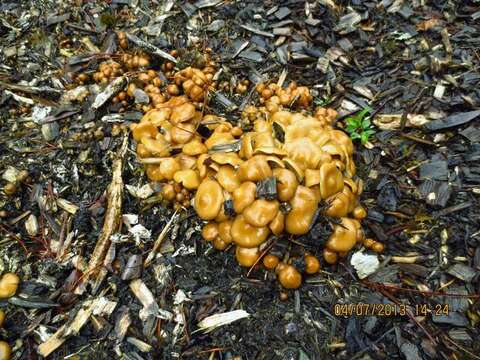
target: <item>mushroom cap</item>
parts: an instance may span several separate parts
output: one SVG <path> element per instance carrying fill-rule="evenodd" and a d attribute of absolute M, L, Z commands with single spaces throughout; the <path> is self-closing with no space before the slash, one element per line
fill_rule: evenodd
<path fill-rule="evenodd" d="M 5 273 L 0 280 L 0 299 L 3 298 L 7 298 L 12 297 L 16 293 L 18 286 L 20 282 L 20 278 L 14 273 Z"/>
<path fill-rule="evenodd" d="M 181 183 L 186 189 L 191 190 L 198 188 L 199 185 L 201 180 L 199 175 L 197 171 L 195 170 L 188 169 L 186 170 L 181 170 L 176 172 L 174 176 L 174 181 L 178 183 Z"/>
<path fill-rule="evenodd" d="M 343 189 L 344 185 L 342 173 L 338 169 L 333 163 L 323 163 L 320 168 L 320 193 L 323 200 L 336 193 L 337 193 Z"/>
<path fill-rule="evenodd" d="M 279 258 L 277 256 L 269 254 L 268 254 L 264 256 L 262 260 L 263 260 L 263 264 L 267 270 L 268 269 L 271 270 L 275 269 L 279 262 Z"/>
<path fill-rule="evenodd" d="M 195 115 L 195 106 L 191 103 L 188 102 L 173 108 L 170 118 L 171 121 L 175 124 L 176 124 L 188 121 L 192 119 Z"/>
<path fill-rule="evenodd" d="M 161 191 L 161 193 L 164 199 L 170 201 L 174 199 L 176 195 L 175 190 L 173 184 L 165 183 L 166 184 L 162 184 Z"/>
<path fill-rule="evenodd" d="M 367 212 L 365 208 L 362 206 L 361 205 L 357 205 L 353 210 L 352 214 L 355 219 L 359 220 L 363 219 L 367 216 Z"/>
<path fill-rule="evenodd" d="M 241 184 L 238 178 L 237 173 L 233 167 L 228 165 L 224 165 L 220 167 L 215 176 L 217 180 L 224 189 L 231 193 L 232 193 L 239 188 Z"/>
<path fill-rule="evenodd" d="M 280 283 L 284 288 L 289 289 L 294 289 L 299 288 L 302 282 L 302 277 L 300 273 L 296 268 L 291 265 L 286 265 L 279 271 L 278 272 L 278 279 Z"/>
<path fill-rule="evenodd" d="M 306 169 L 305 172 L 305 186 L 310 187 L 317 185 L 320 183 L 320 173 L 318 169 Z"/>
<path fill-rule="evenodd" d="M 304 234 L 309 231 L 317 206 L 317 199 L 314 191 L 304 186 L 299 185 L 297 188 L 294 196 L 290 202 L 292 209 L 286 216 L 285 224 L 286 230 L 289 234 L 300 235 Z"/>
<path fill-rule="evenodd" d="M 194 139 L 182 146 L 182 152 L 187 155 L 194 156 L 198 156 L 198 155 L 207 153 L 208 150 L 206 146 L 198 139 Z"/>
<path fill-rule="evenodd" d="M 218 228 L 219 236 L 226 244 L 230 244 L 233 240 L 231 234 L 231 229 L 233 222 L 232 220 L 228 220 L 220 223 L 219 222 Z"/>
<path fill-rule="evenodd" d="M 320 263 L 318 259 L 314 256 L 310 255 L 306 255 L 305 258 L 306 267 L 305 272 L 308 274 L 314 274 L 318 272 L 320 268 Z"/>
<path fill-rule="evenodd" d="M 230 165 L 234 167 L 238 166 L 244 162 L 236 153 L 230 152 L 219 152 L 211 155 L 210 158 L 216 163 L 222 165 Z"/>
<path fill-rule="evenodd" d="M 240 265 L 246 267 L 250 267 L 254 265 L 260 255 L 258 247 L 247 248 L 238 246 L 236 246 L 235 254 L 237 260 Z"/>
<path fill-rule="evenodd" d="M 194 206 L 197 213 L 200 218 L 204 220 L 211 220 L 215 218 L 219 213 L 223 204 L 224 199 L 222 187 L 218 183 L 217 181 L 209 179 L 205 179 L 199 186 L 196 193 L 195 197 Z"/>
<path fill-rule="evenodd" d="M 170 133 L 172 141 L 178 144 L 184 144 L 188 142 L 194 137 L 195 133 L 195 124 L 194 124 L 190 122 L 186 122 L 175 125 L 171 128 Z"/>
<path fill-rule="evenodd" d="M 272 176 L 272 171 L 267 161 L 265 156 L 261 155 L 256 155 L 241 164 L 238 169 L 238 176 L 241 181 L 259 181 L 271 176 Z"/>
<path fill-rule="evenodd" d="M 7 342 L 3 341 L 0 341 L 0 359 L 5 360 L 10 360 L 11 358 L 11 350 L 10 346 Z"/>
<path fill-rule="evenodd" d="M 326 215 L 332 217 L 344 217 L 348 214 L 351 198 L 350 200 L 349 196 L 343 191 L 333 195 L 326 200 L 329 205 L 328 209 L 325 212 Z"/>
<path fill-rule="evenodd" d="M 323 251 L 323 257 L 326 263 L 334 265 L 333 264 L 337 263 L 338 259 L 338 254 L 335 252 L 327 248 L 324 248 Z"/>
<path fill-rule="evenodd" d="M 347 218 L 343 217 L 345 218 L 341 218 L 341 224 L 334 224 L 334 230 L 329 239 L 327 240 L 326 247 L 331 250 L 337 252 L 346 252 L 353 248 L 357 241 L 357 224 L 358 222 L 354 219 Z"/>
<path fill-rule="evenodd" d="M 279 204 L 277 200 L 272 200 L 258 199 L 244 209 L 242 213 L 244 217 L 246 222 L 253 226 L 259 227 L 263 227 L 268 225 L 276 216 L 279 210 Z"/>
<path fill-rule="evenodd" d="M 243 215 L 237 215 L 232 225 L 231 230 L 231 235 L 234 242 L 238 245 L 242 247 L 249 248 L 257 247 L 266 240 L 269 234 L 269 227 L 255 227 L 251 225 L 246 222 Z"/>
<path fill-rule="evenodd" d="M 131 127 L 132 133 L 134 140 L 139 141 L 143 138 L 154 138 L 158 135 L 158 131 L 157 129 L 151 122 L 147 121 L 140 121 L 142 122 L 135 124 L 133 124 L 129 127 Z"/>
<path fill-rule="evenodd" d="M 149 180 L 153 181 L 157 181 L 157 182 L 161 181 L 165 179 L 162 174 L 161 174 L 159 165 L 156 165 L 150 164 L 145 167 L 146 174 Z"/>
<path fill-rule="evenodd" d="M 181 169 L 181 168 L 180 164 L 176 158 L 171 157 L 167 158 L 166 158 L 160 162 L 159 167 L 160 174 L 167 180 L 172 180 L 174 177 L 175 173 Z"/>
<path fill-rule="evenodd" d="M 205 145 L 207 146 L 208 150 L 217 145 L 221 145 L 230 143 L 234 141 L 235 141 L 235 139 L 231 133 L 214 131 L 212 135 L 205 141 Z"/>
<path fill-rule="evenodd" d="M 253 139 L 254 133 L 248 132 L 250 133 L 246 133 L 242 136 L 241 143 L 241 148 L 239 154 L 240 157 L 246 159 L 250 159 L 253 155 Z"/>
<path fill-rule="evenodd" d="M 169 156 L 170 152 L 170 145 L 167 140 L 163 137 L 161 137 L 157 136 L 155 139 L 151 138 L 147 138 L 145 137 L 140 139 L 141 143 L 145 146 L 145 149 L 153 155 L 159 157 L 164 157 Z"/>
<path fill-rule="evenodd" d="M 275 168 L 273 171 L 273 176 L 275 176 L 277 180 L 277 195 L 279 200 L 283 202 L 288 201 L 294 196 L 298 185 L 299 185 L 298 180 L 295 174 L 291 171 L 287 169 Z"/>
<path fill-rule="evenodd" d="M 232 195 L 233 201 L 234 211 L 238 214 L 242 213 L 245 208 L 249 205 L 255 200 L 256 192 L 256 186 L 254 182 L 248 181 L 243 183 L 236 189 L 234 191 Z"/>
<path fill-rule="evenodd" d="M 285 225 L 285 215 L 281 212 L 283 211 L 278 211 L 274 219 L 270 222 L 269 227 L 273 234 L 278 236 L 279 235 L 284 231 Z"/>
<path fill-rule="evenodd" d="M 223 250 L 229 245 L 220 238 L 218 237 L 213 240 L 213 246 L 218 250 Z"/>
<path fill-rule="evenodd" d="M 204 240 L 208 241 L 212 241 L 219 236 L 219 228 L 217 223 L 213 222 L 209 222 L 209 223 L 205 225 L 202 229 L 202 236 Z"/>

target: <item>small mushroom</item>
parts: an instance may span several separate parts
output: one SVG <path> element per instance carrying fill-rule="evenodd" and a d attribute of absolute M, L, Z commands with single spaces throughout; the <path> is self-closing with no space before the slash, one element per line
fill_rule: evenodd
<path fill-rule="evenodd" d="M 0 310 L 0 328 L 2 327 L 5 320 L 5 313 L 1 308 Z"/>
<path fill-rule="evenodd" d="M 151 122 L 147 121 L 142 121 L 139 123 L 135 124 L 135 123 L 130 126 L 134 140 L 139 141 L 144 138 L 154 138 L 158 135 L 158 131 L 157 129 Z"/>
<path fill-rule="evenodd" d="M 239 246 L 236 246 L 235 254 L 237 260 L 240 265 L 246 267 L 250 267 L 254 265 L 260 255 L 258 247 L 247 248 Z"/>
<path fill-rule="evenodd" d="M 232 195 L 233 203 L 234 208 L 235 212 L 239 214 L 243 212 L 243 210 L 255 200 L 256 192 L 256 186 L 254 182 L 248 181 L 241 184 L 239 188 L 235 189 Z"/>
<path fill-rule="evenodd" d="M 367 212 L 363 206 L 359 205 L 357 205 L 353 210 L 352 214 L 355 219 L 360 220 L 364 219 L 367 215 Z"/>
<path fill-rule="evenodd" d="M 279 263 L 279 259 L 277 256 L 269 254 L 268 254 L 263 257 L 263 265 L 264 265 L 266 269 L 272 270 L 276 268 Z"/>
<path fill-rule="evenodd" d="M 19 283 L 20 283 L 20 279 L 16 274 L 12 273 L 5 273 L 0 280 L 0 299 L 8 298 L 12 297 L 16 293 Z"/>
<path fill-rule="evenodd" d="M 346 252 L 353 248 L 357 241 L 357 220 L 343 217 L 345 218 L 341 218 L 341 224 L 334 224 L 334 230 L 329 239 L 327 240 L 326 247 L 331 250 L 337 252 Z"/>
<path fill-rule="evenodd" d="M 204 240 L 208 241 L 212 241 L 219 236 L 219 231 L 218 224 L 214 222 L 209 222 L 209 223 L 205 225 L 202 229 L 202 236 Z"/>
<path fill-rule="evenodd" d="M 194 124 L 190 122 L 185 122 L 174 126 L 170 131 L 170 136 L 171 134 L 172 141 L 178 144 L 184 144 L 188 142 L 192 139 L 195 134 L 195 124 Z"/>
<path fill-rule="evenodd" d="M 287 232 L 296 235 L 301 235 L 306 233 L 309 231 L 317 206 L 317 199 L 314 191 L 304 186 L 298 186 L 295 193 L 294 197 L 291 199 L 290 204 L 292 208 L 290 212 L 286 215 L 285 226 Z"/>
<path fill-rule="evenodd" d="M 277 180 L 277 192 L 279 201 L 285 202 L 290 200 L 294 195 L 298 185 L 299 184 L 297 178 L 293 172 L 289 170 L 280 168 L 275 168 L 273 171 L 273 176 L 275 176 Z"/>
<path fill-rule="evenodd" d="M 329 264 L 333 264 L 337 263 L 338 259 L 338 254 L 335 252 L 327 248 L 324 248 L 323 251 L 323 257 L 325 261 Z"/>
<path fill-rule="evenodd" d="M 305 255 L 305 265 L 306 263 L 305 272 L 308 274 L 314 274 L 318 272 L 320 268 L 320 263 L 318 259 L 314 256 L 310 255 Z"/>
<path fill-rule="evenodd" d="M 249 248 L 257 247 L 266 240 L 269 234 L 269 227 L 255 227 L 251 225 L 246 222 L 243 215 L 237 215 L 232 225 L 231 230 L 231 235 L 234 242 L 238 245 L 242 247 Z"/>
<path fill-rule="evenodd" d="M 244 209 L 242 213 L 246 222 L 253 226 L 259 227 L 263 227 L 268 225 L 276 216 L 279 210 L 279 204 L 277 200 L 272 200 L 258 199 Z"/>
<path fill-rule="evenodd" d="M 220 239 L 226 243 L 226 244 L 230 244 L 232 242 L 231 229 L 233 222 L 232 220 L 227 220 L 220 223 L 219 222 L 218 229 Z"/>
<path fill-rule="evenodd" d="M 284 288 L 289 289 L 296 289 L 300 287 L 302 282 L 302 277 L 300 273 L 296 268 L 291 265 L 285 265 L 279 270 L 277 274 L 279 282 Z"/>
<path fill-rule="evenodd" d="M 194 203 L 195 209 L 199 217 L 204 220 L 211 220 L 215 218 L 219 213 L 224 201 L 223 191 L 221 187 L 217 181 L 209 179 L 205 179 L 199 186 L 196 193 Z"/>

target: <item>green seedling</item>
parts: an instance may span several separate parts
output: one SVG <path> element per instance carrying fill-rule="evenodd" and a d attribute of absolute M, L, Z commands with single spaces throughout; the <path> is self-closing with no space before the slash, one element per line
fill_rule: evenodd
<path fill-rule="evenodd" d="M 350 116 L 345 119 L 346 127 L 346 131 L 349 133 L 352 140 L 359 139 L 364 146 L 375 132 L 373 125 L 371 123 L 369 114 L 372 110 L 371 108 L 367 107 L 361 111 L 352 116 Z"/>

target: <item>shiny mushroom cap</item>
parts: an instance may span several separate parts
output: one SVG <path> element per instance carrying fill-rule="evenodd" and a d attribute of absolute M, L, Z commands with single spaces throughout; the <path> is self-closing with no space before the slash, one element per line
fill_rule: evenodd
<path fill-rule="evenodd" d="M 317 208 L 317 199 L 314 191 L 304 186 L 298 186 L 294 196 L 290 202 L 292 209 L 286 216 L 285 225 L 286 231 L 291 234 L 298 235 L 304 234 L 308 232 L 312 223 L 315 212 Z"/>
<path fill-rule="evenodd" d="M 334 230 L 327 242 L 326 245 L 327 248 L 335 252 L 344 252 L 348 251 L 354 247 L 357 241 L 357 230 L 358 224 L 357 220 L 343 217 L 341 220 L 341 224 L 334 224 Z"/>
<path fill-rule="evenodd" d="M 194 203 L 195 209 L 199 217 L 204 220 L 213 220 L 217 216 L 220 211 L 223 204 L 224 199 L 223 192 L 222 188 L 216 180 L 205 179 L 199 186 L 196 193 Z"/>
<path fill-rule="evenodd" d="M 276 216 L 279 210 L 279 204 L 277 200 L 272 200 L 258 199 L 244 209 L 242 213 L 246 222 L 253 226 L 259 227 L 263 227 L 268 225 Z"/>
<path fill-rule="evenodd" d="M 256 186 L 254 182 L 247 181 L 241 184 L 239 188 L 235 189 L 232 195 L 234 209 L 237 214 L 243 213 L 243 210 L 255 200 L 256 192 Z"/>
<path fill-rule="evenodd" d="M 13 297 L 12 296 L 16 293 L 18 286 L 20 282 L 20 278 L 16 274 L 12 273 L 5 273 L 0 280 L 0 299 Z"/>
<path fill-rule="evenodd" d="M 283 202 L 285 201 L 289 201 L 294 195 L 298 185 L 299 184 L 296 175 L 291 171 L 286 169 L 278 168 L 273 169 L 273 175 L 277 180 L 277 189 L 278 199 Z"/>
<path fill-rule="evenodd" d="M 291 265 L 286 265 L 281 268 L 278 272 L 277 276 L 280 283 L 284 288 L 289 289 L 296 289 L 300 287 L 302 282 L 302 277 L 300 273 L 296 268 Z"/>
<path fill-rule="evenodd" d="M 231 235 L 234 242 L 239 246 L 247 248 L 252 248 L 258 246 L 266 240 L 270 232 L 268 227 L 256 227 L 251 225 L 246 222 L 243 215 L 237 215 L 232 225 L 231 230 Z"/>
<path fill-rule="evenodd" d="M 320 193 L 323 200 L 334 194 L 342 190 L 344 186 L 343 175 L 333 163 L 323 163 L 320 168 Z"/>
<path fill-rule="evenodd" d="M 262 180 L 268 177 L 272 176 L 272 171 L 267 161 L 265 156 L 261 155 L 256 155 L 241 164 L 238 169 L 238 174 L 240 181 L 252 181 L 254 182 Z"/>
<path fill-rule="evenodd" d="M 235 252 L 236 258 L 238 262 L 241 266 L 248 267 L 249 267 L 253 266 L 259 257 L 260 253 L 258 247 L 248 248 L 237 246 L 236 245 L 236 250 Z"/>

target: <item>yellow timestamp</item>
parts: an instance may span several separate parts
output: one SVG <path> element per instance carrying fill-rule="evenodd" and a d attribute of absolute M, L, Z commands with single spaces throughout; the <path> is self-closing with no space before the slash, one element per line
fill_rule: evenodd
<path fill-rule="evenodd" d="M 391 304 L 369 303 L 356 303 L 340 304 L 336 303 L 333 308 L 333 312 L 335 316 L 342 316 L 346 317 L 353 316 L 380 316 L 389 317 L 413 315 L 414 316 L 426 316 L 430 314 L 433 316 L 449 315 L 449 304 L 436 304 L 432 306 L 428 304 L 418 304 L 411 306 L 403 304 Z"/>

